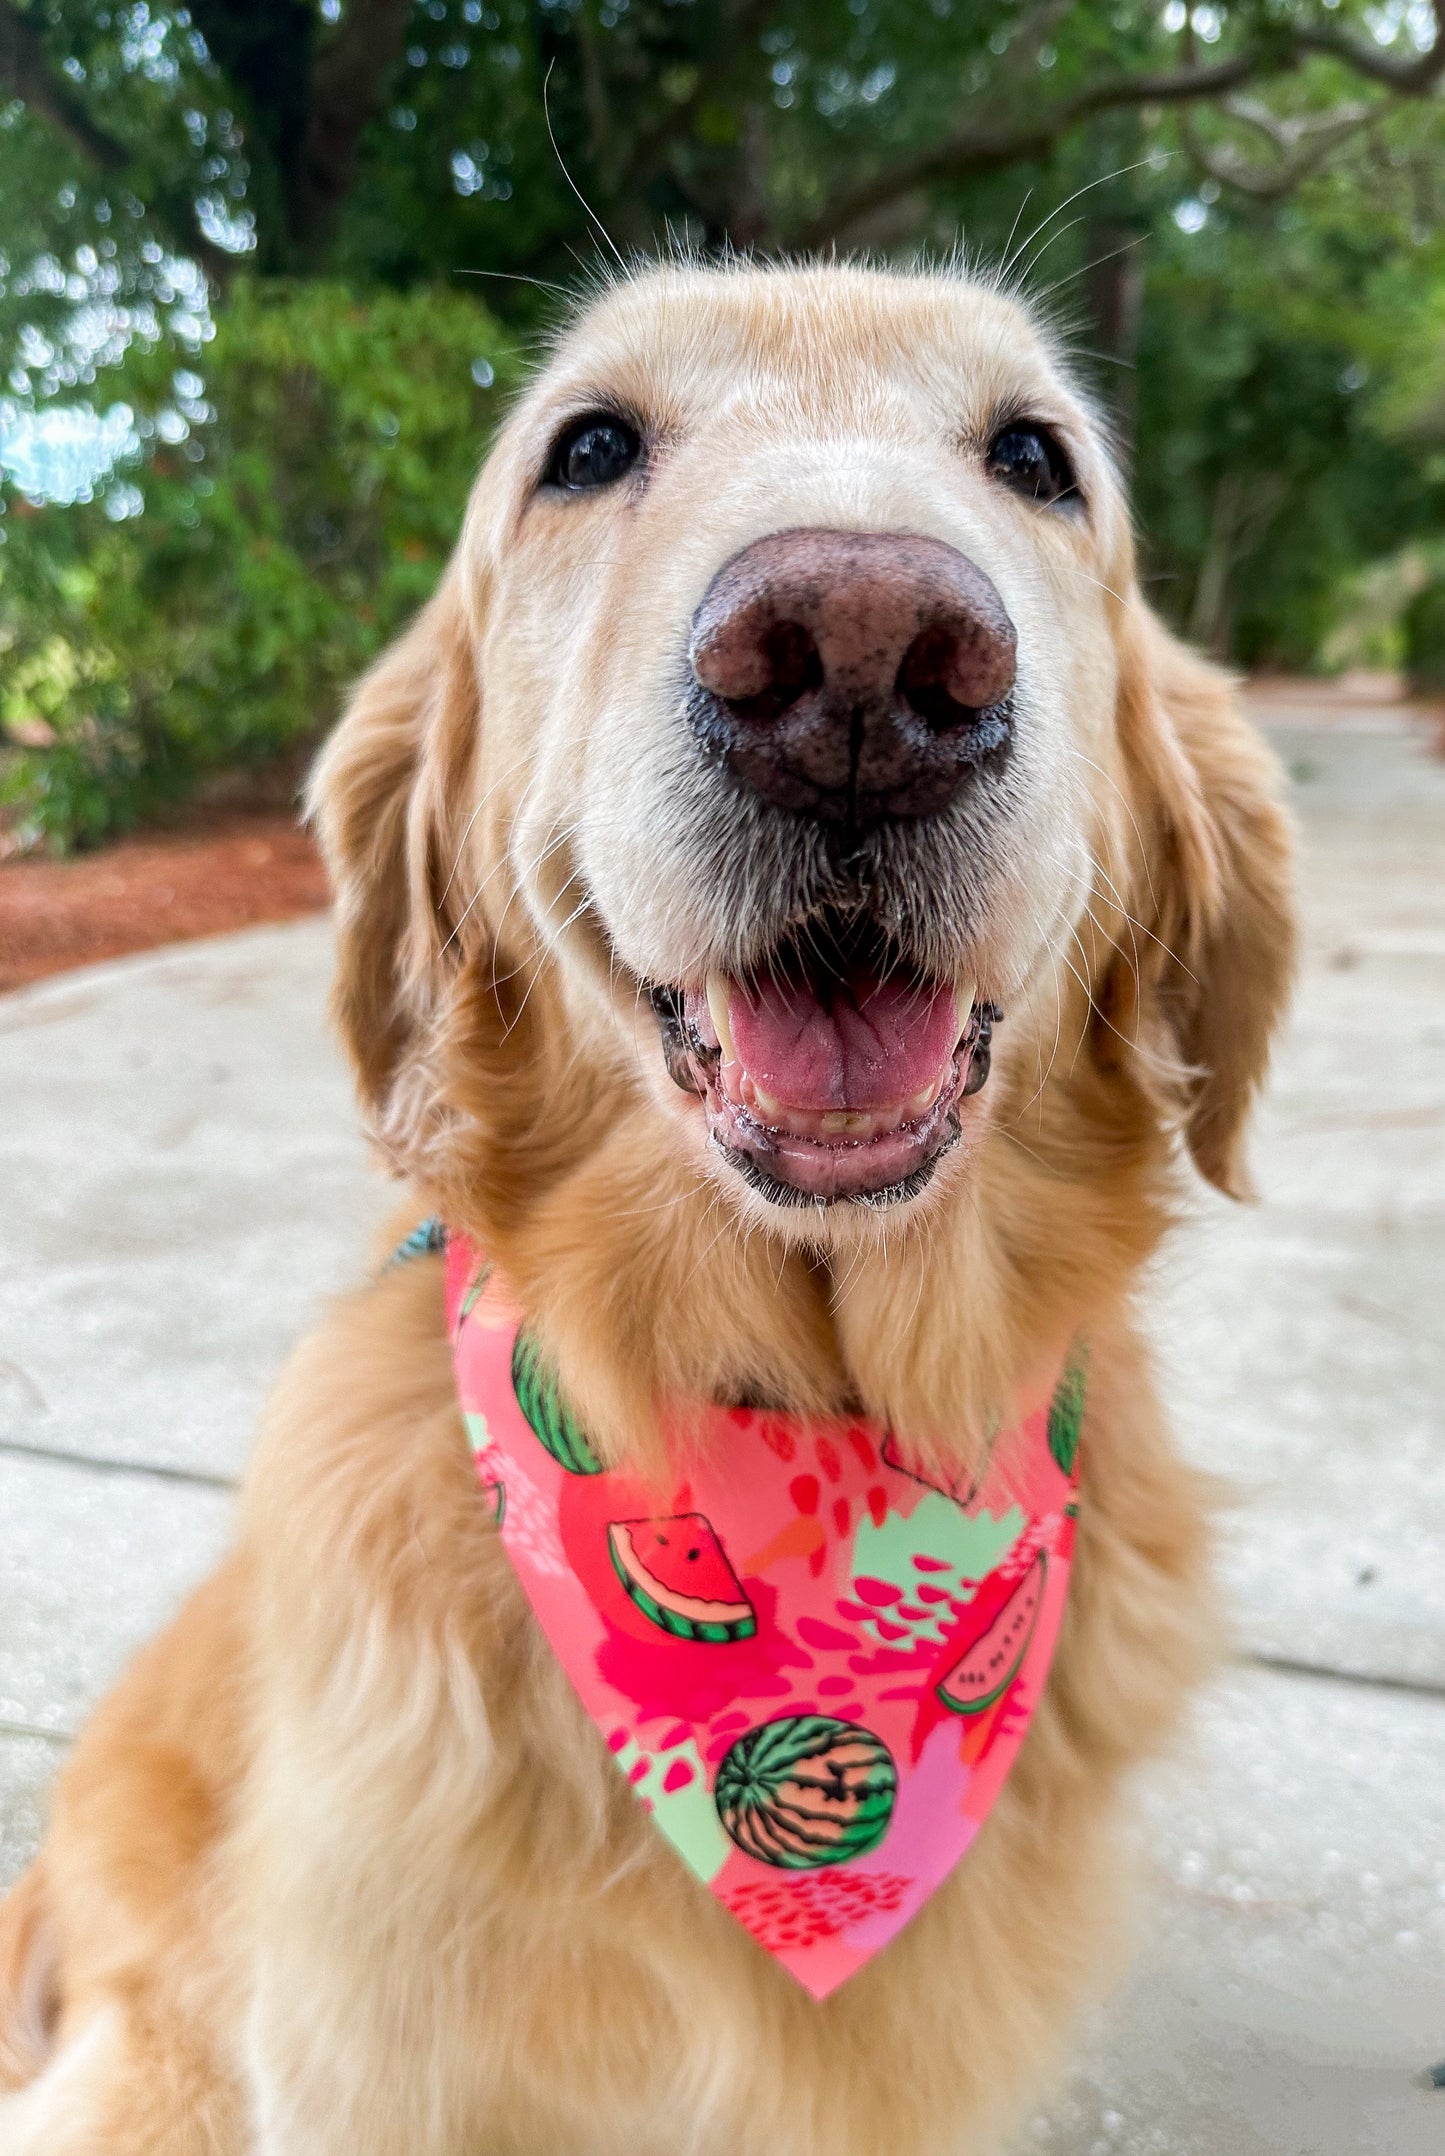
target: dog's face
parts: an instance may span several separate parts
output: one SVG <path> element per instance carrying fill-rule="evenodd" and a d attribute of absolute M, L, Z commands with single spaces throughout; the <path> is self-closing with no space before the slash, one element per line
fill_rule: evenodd
<path fill-rule="evenodd" d="M 349 940 L 342 1006 L 371 1093 L 390 1104 L 394 1143 L 437 1080 L 437 1044 L 464 981 L 484 966 L 549 1011 L 548 1067 L 590 1077 L 594 1116 L 649 1099 L 659 1148 L 676 1145 L 748 1221 L 817 1244 L 882 1235 L 978 1174 L 993 1125 L 1072 1073 L 1087 1035 L 1092 1074 L 1187 1124 L 1204 1168 L 1224 1182 L 1289 960 L 1284 843 L 1265 765 L 1229 709 L 1225 685 L 1165 638 L 1137 597 L 1127 514 L 1099 427 L 1019 305 L 964 278 L 829 269 L 659 271 L 612 290 L 586 310 L 514 411 L 483 469 L 448 581 L 426 616 L 365 685 L 317 783 Z M 1228 919 L 1249 851 L 1273 856 L 1242 913 Z M 1233 806 L 1217 819 L 1207 795 L 1218 779 Z M 551 1079 L 534 1069 L 540 1119 Z"/>
<path fill-rule="evenodd" d="M 584 958 L 593 998 L 631 1038 L 643 1078 L 720 1181 L 768 1212 L 851 1203 L 876 1212 L 918 1200 L 950 1151 L 964 1163 L 987 1114 L 991 1032 L 1057 957 L 1091 889 L 1091 775 L 1112 725 L 1118 674 L 1105 601 L 1123 524 L 1118 492 L 1094 424 L 1016 305 L 964 282 L 835 270 L 763 275 L 677 271 L 621 288 L 592 308 L 514 414 L 484 476 L 466 547 L 486 586 L 483 783 L 505 804 L 509 867 L 540 932 L 563 959 Z"/>

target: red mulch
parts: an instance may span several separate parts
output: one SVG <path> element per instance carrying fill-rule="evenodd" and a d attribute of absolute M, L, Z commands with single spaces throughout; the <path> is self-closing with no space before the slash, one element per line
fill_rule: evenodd
<path fill-rule="evenodd" d="M 119 841 L 100 852 L 66 860 L 18 859 L 0 862 L 0 992 L 61 971 L 137 951 L 262 923 L 282 921 L 326 908 L 327 883 L 314 843 L 289 813 L 201 812 L 182 829 L 148 833 Z"/>

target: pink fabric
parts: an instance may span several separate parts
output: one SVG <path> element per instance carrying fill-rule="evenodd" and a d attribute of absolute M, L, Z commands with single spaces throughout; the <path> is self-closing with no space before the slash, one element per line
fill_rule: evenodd
<path fill-rule="evenodd" d="M 1002 1786 L 1043 1692 L 1065 1602 L 1074 1532 L 1081 1370 L 1066 1370 L 1053 1397 L 993 1441 L 977 1488 L 912 1473 L 889 1436 L 871 1424 L 737 1409 L 710 1410 L 705 1433 L 658 1487 L 601 1467 L 539 1366 L 502 1285 L 462 1238 L 449 1244 L 447 1290 L 457 1383 L 483 1489 L 516 1572 L 548 1639 L 638 1797 L 679 1855 L 739 1921 L 816 1997 L 827 1995 L 891 1940 L 963 1856 Z"/>

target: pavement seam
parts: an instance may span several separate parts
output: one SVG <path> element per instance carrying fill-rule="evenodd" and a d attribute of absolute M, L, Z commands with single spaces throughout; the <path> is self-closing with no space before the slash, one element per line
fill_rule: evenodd
<path fill-rule="evenodd" d="M 59 1748 L 69 1747 L 75 1740 L 75 1732 L 63 1729 L 58 1729 L 0 1718 L 0 1739 L 9 1738 L 25 1740 L 38 1740 Z"/>
<path fill-rule="evenodd" d="M 53 1448 L 18 1440 L 0 1439 L 0 1456 L 16 1457 L 48 1462 L 107 1475 L 130 1475 L 230 1492 L 237 1488 L 237 1478 L 207 1471 L 162 1463 L 117 1460 L 61 1448 Z"/>
<path fill-rule="evenodd" d="M 1236 1659 L 1243 1667 L 1253 1666 L 1278 1674 L 1363 1688 L 1382 1690 L 1445 1701 L 1445 1682 L 1395 1675 L 1346 1670 L 1262 1650 L 1252 1650 Z"/>

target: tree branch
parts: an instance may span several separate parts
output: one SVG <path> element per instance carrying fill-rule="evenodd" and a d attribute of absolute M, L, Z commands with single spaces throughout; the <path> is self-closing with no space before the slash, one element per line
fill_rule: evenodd
<path fill-rule="evenodd" d="M 792 241 L 803 248 L 825 244 L 898 195 L 941 181 L 981 176 L 1016 163 L 1044 158 L 1071 126 L 1099 112 L 1143 105 L 1207 100 L 1243 85 L 1253 77 L 1257 64 L 1252 56 L 1242 55 L 1204 67 L 1107 78 L 1054 103 L 1033 122 L 1006 128 L 961 129 L 932 149 L 906 159 L 834 201 Z M 982 99 L 972 109 L 980 114 L 985 108 Z"/>
<path fill-rule="evenodd" d="M 1327 27 L 1297 30 L 1286 40 L 1265 50 L 1249 50 L 1203 66 L 1190 64 L 1178 69 L 1107 77 L 1051 104 L 1035 119 L 1001 129 L 982 120 L 988 104 L 980 98 L 969 108 L 979 124 L 959 128 L 941 144 L 904 160 L 832 201 L 818 217 L 788 238 L 795 246 L 814 247 L 842 236 L 856 223 L 901 195 L 941 181 L 971 178 L 1047 156 L 1071 127 L 1097 114 L 1149 105 L 1192 105 L 1222 98 L 1255 80 L 1278 77 L 1297 70 L 1309 56 L 1327 55 L 1401 96 L 1428 96 L 1445 74 L 1445 0 L 1432 0 L 1436 32 L 1431 48 L 1410 61 L 1397 61 Z"/>
<path fill-rule="evenodd" d="M 1387 109 L 1379 103 L 1346 103 L 1318 112 L 1279 115 L 1258 101 L 1240 96 L 1223 99 L 1222 109 L 1230 116 L 1262 132 L 1273 145 L 1283 153 L 1292 152 L 1302 144 L 1322 135 L 1332 136 Z"/>
<path fill-rule="evenodd" d="M 1431 0 L 1434 35 L 1431 46 L 1411 59 L 1399 60 L 1375 44 L 1360 40 L 1344 29 L 1328 25 L 1302 28 L 1295 33 L 1295 42 L 1302 53 L 1333 58 L 1359 74 L 1405 96 L 1427 95 L 1445 71 L 1445 0 Z"/>
<path fill-rule="evenodd" d="M 88 163 L 111 175 L 121 173 L 132 161 L 128 148 L 93 121 L 82 99 L 52 70 L 36 23 L 9 0 L 0 0 L 0 91 L 21 101 L 27 108 L 45 119 Z"/>
<path fill-rule="evenodd" d="M 1344 105 L 1327 114 L 1287 120 L 1242 102 L 1227 101 L 1225 109 L 1234 117 L 1260 129 L 1283 154 L 1275 166 L 1257 165 L 1227 143 L 1205 144 L 1188 115 L 1180 128 L 1191 161 L 1203 173 L 1258 200 L 1281 200 L 1323 164 L 1338 144 L 1376 119 L 1381 109 L 1378 105 Z"/>

